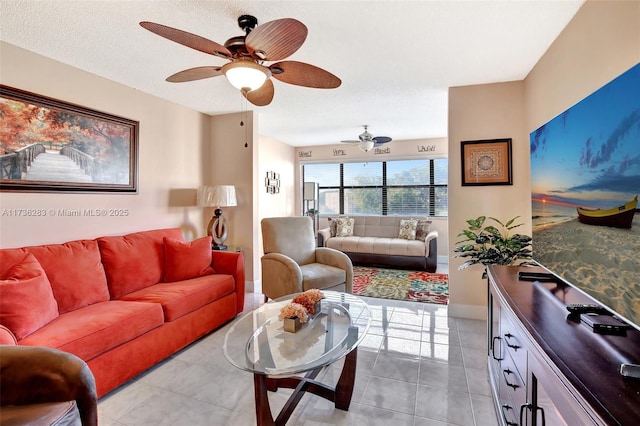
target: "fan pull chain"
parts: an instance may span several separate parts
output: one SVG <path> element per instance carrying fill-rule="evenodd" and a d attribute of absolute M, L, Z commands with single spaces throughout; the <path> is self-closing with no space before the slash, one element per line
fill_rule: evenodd
<path fill-rule="evenodd" d="M 247 118 L 247 111 L 246 98 L 243 96 L 241 96 L 241 112 L 244 116 L 244 120 L 242 119 L 241 118 L 240 125 L 241 127 L 245 126 L 245 122 Z M 245 142 L 244 147 L 247 148 L 248 146 L 248 141 L 247 143 L 248 135 L 248 126 L 246 126 L 245 129 Z"/>
<path fill-rule="evenodd" d="M 246 126 L 245 129 L 245 142 L 244 147 L 247 148 L 248 146 L 248 126 Z M 245 121 L 247 117 L 247 112 L 245 110 Z"/>

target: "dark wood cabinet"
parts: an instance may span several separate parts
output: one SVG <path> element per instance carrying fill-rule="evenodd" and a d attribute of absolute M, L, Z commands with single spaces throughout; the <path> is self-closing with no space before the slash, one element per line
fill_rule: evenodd
<path fill-rule="evenodd" d="M 518 271 L 550 272 L 543 268 L 490 266 L 488 270 L 488 364 L 489 378 L 500 424 L 509 426 L 564 425 L 640 425 L 640 379 L 624 377 L 620 373 L 621 363 L 640 364 L 640 330 L 630 328 L 625 335 L 606 335 L 594 333 L 590 327 L 569 317 L 565 305 L 575 303 L 598 303 L 594 299 L 559 278 L 553 282 L 523 281 L 518 280 Z"/>

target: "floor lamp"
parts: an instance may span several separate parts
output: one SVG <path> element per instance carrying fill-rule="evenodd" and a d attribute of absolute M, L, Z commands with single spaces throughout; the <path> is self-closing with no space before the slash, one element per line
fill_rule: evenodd
<path fill-rule="evenodd" d="M 317 229 L 317 216 L 319 212 L 317 207 L 318 195 L 318 183 L 314 182 L 304 182 L 303 191 L 303 198 L 305 205 L 305 215 L 309 215 L 312 217 L 314 226 L 314 233 Z"/>
<path fill-rule="evenodd" d="M 237 206 L 237 202 L 235 188 L 233 185 L 218 185 L 216 186 L 203 186 L 198 189 L 198 205 L 201 207 L 216 207 L 214 213 L 207 227 L 207 234 L 212 237 L 213 241 L 212 245 L 212 249 L 217 250 L 225 250 L 229 247 L 223 244 L 228 235 L 228 226 L 226 218 L 222 214 L 222 207 L 226 207 Z"/>

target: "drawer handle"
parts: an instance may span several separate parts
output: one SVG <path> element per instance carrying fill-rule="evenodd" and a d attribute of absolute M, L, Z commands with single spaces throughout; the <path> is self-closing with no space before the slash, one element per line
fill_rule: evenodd
<path fill-rule="evenodd" d="M 525 408 L 530 410 L 532 406 L 530 403 L 527 403 L 520 406 L 520 413 L 519 418 L 520 424 L 524 424 L 523 421 L 523 416 Z"/>
<path fill-rule="evenodd" d="M 520 387 L 520 386 L 514 383 L 510 383 L 507 377 L 508 374 L 513 374 L 513 370 L 512 372 L 509 368 L 503 370 L 503 374 L 505 382 L 507 385 L 507 386 L 511 387 L 515 390 Z"/>
<path fill-rule="evenodd" d="M 507 404 L 503 404 L 501 407 L 502 413 L 507 426 L 519 426 L 518 423 L 512 422 L 508 420 L 506 414 L 505 415 L 505 410 L 512 410 L 512 407 Z"/>
<path fill-rule="evenodd" d="M 542 426 L 546 426 L 545 413 L 543 408 L 541 407 L 536 407 L 536 410 L 540 410 L 540 411 L 542 415 Z"/>
<path fill-rule="evenodd" d="M 501 340 L 501 337 L 497 336 L 494 336 L 492 340 L 492 357 L 495 359 L 493 360 L 500 361 L 504 358 L 496 357 L 495 352 L 496 344 L 496 340 Z"/>
<path fill-rule="evenodd" d="M 533 404 L 527 403 L 522 405 L 521 404 L 520 411 L 519 420 L 521 424 L 525 424 L 523 422 L 523 418 L 524 410 L 526 409 L 530 410 L 533 408 Z M 536 412 L 539 409 L 542 414 L 542 426 L 546 426 L 546 422 L 544 410 L 542 407 L 535 407 Z M 537 424 L 537 419 L 535 419 L 536 421 L 535 423 Z"/>
<path fill-rule="evenodd" d="M 507 346 L 512 348 L 515 350 L 516 350 L 522 347 L 519 345 L 514 343 L 514 344 L 511 343 L 507 340 L 513 338 L 516 342 L 517 343 L 517 341 L 513 335 L 508 332 L 506 334 L 505 332 L 505 337 L 507 344 Z"/>

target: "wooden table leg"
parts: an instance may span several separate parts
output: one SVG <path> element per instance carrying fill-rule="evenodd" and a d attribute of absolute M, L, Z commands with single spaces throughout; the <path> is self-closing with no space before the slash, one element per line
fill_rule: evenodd
<path fill-rule="evenodd" d="M 274 378 L 259 374 L 254 374 L 254 385 L 257 426 L 272 426 L 285 424 L 305 392 L 309 391 L 326 399 L 333 400 L 336 408 L 347 411 L 351 402 L 355 381 L 357 358 L 357 348 L 354 348 L 350 353 L 346 355 L 341 374 L 335 388 L 331 388 L 314 380 L 320 369 L 309 371 L 304 378 L 294 377 Z M 275 421 L 272 416 L 268 398 L 268 390 L 278 390 L 278 387 L 285 387 L 295 389 Z"/>
<path fill-rule="evenodd" d="M 267 376 L 259 374 L 254 374 L 255 405 L 256 409 L 257 426 L 274 426 L 275 424 L 272 416 L 267 393 Z"/>
<path fill-rule="evenodd" d="M 357 357 L 357 346 L 350 353 L 346 355 L 344 365 L 339 379 L 335 388 L 335 407 L 345 411 L 349 409 L 350 403 L 352 397 L 355 381 Z"/>

